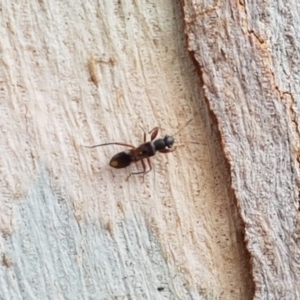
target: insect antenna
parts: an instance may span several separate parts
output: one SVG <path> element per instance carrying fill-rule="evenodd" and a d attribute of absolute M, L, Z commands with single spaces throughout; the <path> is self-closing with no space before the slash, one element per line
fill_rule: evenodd
<path fill-rule="evenodd" d="M 171 136 L 173 137 L 179 133 L 184 129 L 193 121 L 194 117 L 192 117 L 173 135 Z M 200 144 L 199 142 L 191 141 L 179 141 L 181 142 L 176 142 L 176 146 L 182 146 L 186 144 Z"/>
<path fill-rule="evenodd" d="M 190 122 L 194 119 L 192 118 L 188 120 L 184 125 L 185 126 L 183 126 L 176 132 L 174 132 L 176 133 L 172 135 L 173 137 L 177 135 L 179 133 L 190 124 Z"/>
<path fill-rule="evenodd" d="M 179 141 L 181 142 L 176 142 L 176 146 L 181 146 L 185 144 L 201 144 L 199 142 L 191 141 Z"/>

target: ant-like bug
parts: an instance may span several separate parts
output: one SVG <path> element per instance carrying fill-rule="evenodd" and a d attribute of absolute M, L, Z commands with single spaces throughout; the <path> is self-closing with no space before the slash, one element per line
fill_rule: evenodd
<path fill-rule="evenodd" d="M 112 145 L 118 145 L 133 148 L 128 151 L 123 151 L 118 153 L 111 158 L 109 165 L 114 168 L 125 168 L 134 163 L 141 161 L 143 167 L 142 171 L 130 173 L 126 180 L 128 180 L 131 175 L 146 174 L 152 170 L 152 165 L 149 157 L 155 156 L 156 152 L 165 153 L 169 153 L 175 151 L 176 147 L 171 149 L 175 141 L 174 136 L 187 126 L 192 120 L 191 118 L 183 127 L 172 136 L 167 135 L 166 134 L 164 138 L 156 139 L 158 134 L 159 128 L 155 127 L 149 132 L 151 140 L 148 142 L 146 142 L 146 133 L 144 130 L 144 143 L 136 147 L 129 144 L 119 142 L 115 142 L 100 144 L 87 147 L 89 148 L 93 148 L 101 146 Z M 149 168 L 146 172 L 146 165 L 144 160 L 147 160 Z"/>

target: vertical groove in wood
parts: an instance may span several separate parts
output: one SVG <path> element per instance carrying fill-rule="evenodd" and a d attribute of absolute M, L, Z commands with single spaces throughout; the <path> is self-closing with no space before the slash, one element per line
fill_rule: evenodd
<path fill-rule="evenodd" d="M 241 225 L 230 186 L 230 179 L 220 147 L 215 125 L 211 121 L 204 100 L 197 72 L 186 50 L 180 3 L 172 1 L 154 2 L 106 1 L 91 2 L 77 1 L 34 1 L 18 4 L 8 0 L 2 3 L 3 26 L 1 26 L 0 110 L 1 150 L 0 177 L 1 208 L 0 219 L 0 253 L 2 260 L 0 267 L 1 299 L 32 299 L 36 298 L 67 299 L 241 299 L 250 299 L 242 239 Z M 136 176 L 125 182 L 128 173 L 141 166 L 136 165 L 124 170 L 110 169 L 108 163 L 113 154 L 124 149 L 116 146 L 90 149 L 81 146 L 113 141 L 121 141 L 138 145 L 143 140 L 140 125 L 148 130 L 159 125 L 161 136 L 174 133 L 193 115 L 194 119 L 176 138 L 178 149 L 172 154 L 154 156 L 153 171 L 143 178 Z"/>

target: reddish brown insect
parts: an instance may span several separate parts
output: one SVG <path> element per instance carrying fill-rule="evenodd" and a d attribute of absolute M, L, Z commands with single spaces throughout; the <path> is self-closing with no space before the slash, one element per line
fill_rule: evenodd
<path fill-rule="evenodd" d="M 142 167 L 143 165 L 143 170 L 138 172 L 133 172 L 127 177 L 127 181 L 131 175 L 146 174 L 152 170 L 152 166 L 151 164 L 150 157 L 154 156 L 158 152 L 163 153 L 167 153 L 175 151 L 176 147 L 171 149 L 175 141 L 174 136 L 167 135 L 162 139 L 156 139 L 159 129 L 160 128 L 156 127 L 149 132 L 151 139 L 149 142 L 146 142 L 146 134 L 144 131 L 144 143 L 136 147 L 129 144 L 118 142 L 107 143 L 91 146 L 88 148 L 93 148 L 101 146 L 112 145 L 118 145 L 127 147 L 132 149 L 127 151 L 123 151 L 118 153 L 111 158 L 109 165 L 114 168 L 125 168 L 134 163 L 141 161 Z M 176 134 L 180 131 L 190 123 L 192 119 L 187 122 L 185 126 L 179 130 Z M 148 162 L 149 168 L 147 171 L 145 160 Z"/>

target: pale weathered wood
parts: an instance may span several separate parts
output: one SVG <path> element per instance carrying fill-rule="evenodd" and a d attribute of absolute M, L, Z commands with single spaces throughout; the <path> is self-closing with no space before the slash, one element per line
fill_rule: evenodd
<path fill-rule="evenodd" d="M 299 1 L 280 2 L 276 1 L 265 2 L 203 1 L 183 1 L 185 16 L 186 33 L 188 37 L 188 48 L 192 51 L 200 67 L 208 103 L 217 119 L 225 153 L 230 165 L 232 180 L 232 186 L 235 192 L 240 213 L 245 224 L 245 236 L 253 267 L 253 274 L 255 285 L 255 299 L 300 299 L 299 194 L 298 186 L 299 176 L 297 157 L 299 150 L 299 96 L 300 66 L 299 62 L 300 48 L 300 8 Z"/>
<path fill-rule="evenodd" d="M 253 226 L 253 220 L 264 219 L 260 205 L 268 205 L 278 212 L 270 202 L 272 185 L 260 176 L 262 196 L 268 196 L 266 204 L 256 198 L 259 188 L 255 183 L 260 171 L 250 172 L 253 166 L 263 167 L 247 157 L 249 150 L 233 151 L 245 141 L 229 143 L 232 138 L 247 138 L 238 131 L 228 132 L 228 125 L 237 126 L 233 119 L 240 121 L 241 114 L 228 108 L 221 119 L 221 107 L 229 102 L 232 89 L 223 90 L 217 85 L 225 82 L 226 74 L 219 75 L 212 60 L 220 51 L 208 52 L 203 48 L 203 59 L 212 68 L 203 72 L 206 94 L 217 117 L 231 167 L 243 222 L 240 218 L 231 187 L 231 178 L 224 159 L 217 130 L 205 104 L 197 71 L 187 52 L 181 4 L 172 0 L 164 1 L 74 1 L 2 1 L 0 86 L 1 96 L 0 108 L 1 148 L 0 177 L 1 182 L 0 249 L 2 260 L 0 267 L 0 299 L 252 299 L 253 291 L 249 260 L 243 240 L 244 221 L 248 240 L 258 227 Z M 123 170 L 112 169 L 107 165 L 111 156 L 124 148 L 115 146 L 92 149 L 81 147 L 109 141 L 122 141 L 138 145 L 143 140 L 140 125 L 148 130 L 159 124 L 162 135 L 174 133 L 193 116 L 195 120 L 176 137 L 177 142 L 196 141 L 200 144 L 188 144 L 167 155 L 160 154 L 153 158 L 153 171 L 144 178 L 137 176 L 125 181 L 128 174 L 140 165 Z M 229 67 L 227 81 L 235 88 L 240 84 Z M 278 169 L 275 173 L 271 167 L 272 180 L 287 176 Z M 265 131 L 270 130 L 269 123 L 278 128 L 281 123 L 276 119 L 267 121 Z M 255 259 L 254 251 L 261 251 L 260 245 L 254 248 L 253 240 L 249 240 L 249 249 Z M 285 146 L 278 136 L 273 145 Z M 281 156 L 277 167 L 283 166 L 286 157 Z M 255 263 L 255 278 L 262 273 Z M 291 181 L 287 195 L 296 189 Z M 253 132 L 248 138 L 252 141 L 259 132 Z M 253 110 L 257 117 L 265 115 L 260 111 Z M 235 96 L 238 105 L 245 98 Z M 276 162 L 269 151 L 270 164 Z M 272 232 L 266 224 L 266 236 Z M 254 206 L 259 213 L 252 217 Z M 203 45 L 209 36 L 205 31 Z M 285 103 L 275 102 L 279 109 Z M 238 184 L 248 184 L 243 190 Z M 214 88 L 218 95 L 214 95 L 210 88 Z M 292 268 L 294 261 L 284 268 Z M 225 55 L 231 50 L 224 47 Z M 295 220 L 292 212 L 289 220 Z M 253 103 L 265 105 L 263 101 Z M 202 20 L 202 15 L 194 20 Z M 260 233 L 258 241 L 263 240 Z M 245 209 L 246 204 L 251 216 Z"/>

